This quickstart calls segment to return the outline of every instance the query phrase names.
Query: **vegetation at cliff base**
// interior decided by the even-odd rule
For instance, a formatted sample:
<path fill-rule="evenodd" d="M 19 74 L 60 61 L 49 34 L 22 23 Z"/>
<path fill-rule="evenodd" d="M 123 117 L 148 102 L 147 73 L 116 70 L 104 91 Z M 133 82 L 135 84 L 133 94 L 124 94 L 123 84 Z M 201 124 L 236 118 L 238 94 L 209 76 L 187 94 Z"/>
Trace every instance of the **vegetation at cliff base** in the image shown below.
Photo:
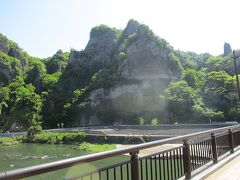
<path fill-rule="evenodd" d="M 36 134 L 33 139 L 29 140 L 26 135 L 22 135 L 11 137 L 0 137 L 0 146 L 10 146 L 17 145 L 21 143 L 30 143 L 51 144 L 69 144 L 74 145 L 73 147 L 82 151 L 93 152 L 99 152 L 111 150 L 116 149 L 116 145 L 114 144 L 94 144 L 86 142 L 85 134 L 84 132 L 68 133 L 62 133 L 46 132 L 42 132 L 37 134 Z"/>
<path fill-rule="evenodd" d="M 10 137 L 0 137 L 0 145 L 13 145 L 21 143 L 31 143 L 50 144 L 80 144 L 86 141 L 84 132 L 66 133 L 47 132 L 39 132 L 41 133 L 34 134 L 34 136 L 29 139 L 29 138 L 27 135 L 23 135 Z"/>
<path fill-rule="evenodd" d="M 74 133 L 61 133 L 45 132 L 41 132 L 43 133 L 36 134 L 32 140 L 32 141 L 29 142 L 36 143 L 54 144 L 65 143 L 71 144 L 78 143 L 76 144 L 82 143 L 85 139 L 85 134 L 84 132 Z"/>
<path fill-rule="evenodd" d="M 0 140 L 0 146 L 10 146 L 19 144 L 21 141 L 21 137 L 1 137 Z"/>
<path fill-rule="evenodd" d="M 85 143 L 82 143 L 76 148 L 83 151 L 92 152 L 99 152 L 112 150 L 116 149 L 116 145 L 114 144 L 92 144 L 84 142 Z"/>

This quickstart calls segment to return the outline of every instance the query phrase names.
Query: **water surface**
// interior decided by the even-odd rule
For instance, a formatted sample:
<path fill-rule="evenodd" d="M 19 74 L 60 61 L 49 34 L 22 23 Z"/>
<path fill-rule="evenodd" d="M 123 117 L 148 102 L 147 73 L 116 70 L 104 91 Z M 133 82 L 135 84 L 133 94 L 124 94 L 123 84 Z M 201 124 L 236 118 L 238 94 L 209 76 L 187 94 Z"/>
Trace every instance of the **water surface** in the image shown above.
<path fill-rule="evenodd" d="M 0 172 L 35 165 L 69 158 L 83 155 L 90 154 L 90 152 L 81 151 L 75 148 L 71 145 L 59 145 L 37 144 L 18 144 L 20 145 L 8 146 L 0 146 Z M 40 175 L 33 177 L 27 179 L 64 179 L 67 177 L 75 175 L 81 173 L 83 173 L 107 166 L 113 163 L 120 162 L 127 159 L 124 155 L 123 157 L 111 158 L 81 165 L 76 166 Z"/>

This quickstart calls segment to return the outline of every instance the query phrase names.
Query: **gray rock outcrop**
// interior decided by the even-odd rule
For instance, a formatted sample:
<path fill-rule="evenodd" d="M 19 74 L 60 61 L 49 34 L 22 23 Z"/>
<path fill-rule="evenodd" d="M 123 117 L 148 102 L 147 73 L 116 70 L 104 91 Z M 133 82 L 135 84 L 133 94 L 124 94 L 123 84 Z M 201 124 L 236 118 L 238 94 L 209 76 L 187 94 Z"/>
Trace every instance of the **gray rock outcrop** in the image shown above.
<path fill-rule="evenodd" d="M 224 45 L 224 56 L 228 55 L 228 54 L 232 53 L 232 49 L 230 44 L 225 42 Z"/>

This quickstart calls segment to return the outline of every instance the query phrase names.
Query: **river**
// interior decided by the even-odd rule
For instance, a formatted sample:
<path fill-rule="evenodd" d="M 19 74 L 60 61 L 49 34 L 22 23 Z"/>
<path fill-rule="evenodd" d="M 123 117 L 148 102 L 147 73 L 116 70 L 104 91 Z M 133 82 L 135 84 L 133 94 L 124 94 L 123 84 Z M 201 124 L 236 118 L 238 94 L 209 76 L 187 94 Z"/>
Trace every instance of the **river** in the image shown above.
<path fill-rule="evenodd" d="M 65 159 L 69 158 L 83 155 L 90 154 L 90 152 L 84 152 L 77 149 L 70 145 L 59 145 L 37 144 L 18 144 L 20 145 L 8 146 L 0 146 L 0 172 L 8 170 L 11 170 L 44 163 Z M 27 178 L 28 179 L 35 179 L 39 180 L 52 179 L 63 179 L 66 177 L 72 176 L 77 174 L 82 173 L 109 165 L 114 162 L 120 162 L 128 158 L 123 156 L 124 157 L 111 158 L 90 163 L 65 169 L 53 172 L 47 173 L 33 177 Z"/>

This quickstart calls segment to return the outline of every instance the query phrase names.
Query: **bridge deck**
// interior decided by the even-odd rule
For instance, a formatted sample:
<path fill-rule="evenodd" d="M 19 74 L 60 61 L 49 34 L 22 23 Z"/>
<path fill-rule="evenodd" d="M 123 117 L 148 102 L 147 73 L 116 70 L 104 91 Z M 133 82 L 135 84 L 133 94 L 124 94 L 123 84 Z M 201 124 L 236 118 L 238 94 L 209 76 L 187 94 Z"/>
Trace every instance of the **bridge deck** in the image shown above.
<path fill-rule="evenodd" d="M 240 178 L 240 170 L 239 172 L 240 166 L 240 155 L 238 156 L 222 167 L 205 179 L 208 180 L 239 180 Z"/>

